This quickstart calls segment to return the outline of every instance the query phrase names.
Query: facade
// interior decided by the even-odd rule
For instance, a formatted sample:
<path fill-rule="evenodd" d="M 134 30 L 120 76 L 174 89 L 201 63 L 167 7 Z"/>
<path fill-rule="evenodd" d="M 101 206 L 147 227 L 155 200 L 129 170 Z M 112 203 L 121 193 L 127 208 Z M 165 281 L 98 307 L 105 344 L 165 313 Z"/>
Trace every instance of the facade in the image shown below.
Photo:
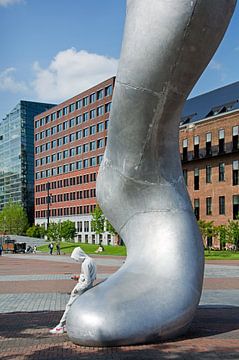
<path fill-rule="evenodd" d="M 111 78 L 49 110 L 35 117 L 35 223 L 46 225 L 48 221 L 59 222 L 69 219 L 75 222 L 77 231 L 76 241 L 94 243 L 99 241 L 91 230 L 91 213 L 94 209 L 96 204 L 95 192 L 97 172 L 105 150 L 110 109 L 115 78 Z M 225 224 L 230 219 L 235 219 L 239 211 L 239 143 L 238 139 L 239 119 L 239 82 L 199 96 L 186 101 L 181 118 L 179 141 L 184 176 L 195 213 L 196 217 L 208 221 L 214 221 L 215 225 Z M 110 234 L 105 233 L 102 239 L 105 244 L 112 241 Z"/>
<path fill-rule="evenodd" d="M 239 106 L 238 99 L 239 97 L 239 82 L 190 100 L 186 103 L 180 127 L 180 151 L 184 176 L 196 218 L 208 221 L 213 221 L 215 225 L 226 224 L 229 219 L 236 219 L 239 214 Z M 213 246 L 219 247 L 219 243 L 214 240 Z M 211 239 L 208 239 L 209 243 L 204 245 L 212 246 Z"/>
<path fill-rule="evenodd" d="M 113 77 L 35 117 L 35 224 L 46 225 L 50 222 L 61 222 L 68 219 L 76 223 L 77 234 L 76 241 L 88 243 L 98 243 L 100 239 L 105 243 L 110 243 L 112 239 L 110 233 L 105 233 L 103 237 L 99 239 L 91 230 L 91 215 L 96 205 L 96 178 L 99 167 L 102 160 L 107 140 L 107 131 L 113 90 L 115 78 Z"/>
<path fill-rule="evenodd" d="M 20 101 L 15 107 L 0 123 L 0 157 L 1 161 L 0 170 L 0 210 L 2 210 L 5 204 L 11 200 L 14 202 L 19 202 L 23 205 L 27 212 L 30 223 L 33 222 L 34 218 L 34 116 L 39 113 L 53 106 L 52 104 L 48 104 L 26 101 Z"/>

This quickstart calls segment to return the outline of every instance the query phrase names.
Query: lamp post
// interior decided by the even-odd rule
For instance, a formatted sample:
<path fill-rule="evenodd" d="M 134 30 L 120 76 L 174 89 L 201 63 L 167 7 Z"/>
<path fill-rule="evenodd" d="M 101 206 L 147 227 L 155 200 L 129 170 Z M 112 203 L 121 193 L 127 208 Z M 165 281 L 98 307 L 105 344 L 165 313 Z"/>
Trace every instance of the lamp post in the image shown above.
<path fill-rule="evenodd" d="M 47 195 L 47 231 L 49 227 L 50 215 L 50 183 L 48 182 L 46 183 Z"/>

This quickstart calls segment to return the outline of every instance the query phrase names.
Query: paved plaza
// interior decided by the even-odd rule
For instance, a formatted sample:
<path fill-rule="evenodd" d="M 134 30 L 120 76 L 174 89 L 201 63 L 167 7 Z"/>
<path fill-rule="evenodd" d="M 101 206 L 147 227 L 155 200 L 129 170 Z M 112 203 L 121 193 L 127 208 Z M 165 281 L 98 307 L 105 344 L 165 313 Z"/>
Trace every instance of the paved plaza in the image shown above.
<path fill-rule="evenodd" d="M 206 264 L 203 292 L 199 307 L 194 320 L 188 333 L 182 338 L 162 343 L 147 345 L 110 348 L 92 348 L 77 346 L 71 343 L 66 335 L 51 336 L 48 329 L 55 325 L 60 317 L 74 285 L 70 278 L 72 274 L 79 272 L 79 265 L 72 262 L 69 256 L 62 256 L 38 254 L 32 255 L 5 255 L 0 258 L 0 360 L 36 360 L 47 359 L 52 360 L 69 359 L 107 359 L 216 359 L 234 359 L 239 360 L 239 261 L 211 261 Z M 95 257 L 98 273 L 98 281 L 101 281 L 117 270 L 123 263 L 124 257 L 111 257 L 99 255 Z"/>

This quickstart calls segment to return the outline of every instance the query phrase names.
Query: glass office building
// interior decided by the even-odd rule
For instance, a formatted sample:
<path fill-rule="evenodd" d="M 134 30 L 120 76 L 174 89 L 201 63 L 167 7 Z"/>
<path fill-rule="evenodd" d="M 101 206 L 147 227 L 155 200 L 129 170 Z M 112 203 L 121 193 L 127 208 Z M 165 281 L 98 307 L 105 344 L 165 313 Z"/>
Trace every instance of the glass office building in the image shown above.
<path fill-rule="evenodd" d="M 34 116 L 50 108 L 55 105 L 26 101 L 20 101 L 4 119 L 0 123 L 0 211 L 3 209 L 4 205 L 10 201 L 22 203 L 27 212 L 30 223 L 33 222 L 34 214 Z"/>

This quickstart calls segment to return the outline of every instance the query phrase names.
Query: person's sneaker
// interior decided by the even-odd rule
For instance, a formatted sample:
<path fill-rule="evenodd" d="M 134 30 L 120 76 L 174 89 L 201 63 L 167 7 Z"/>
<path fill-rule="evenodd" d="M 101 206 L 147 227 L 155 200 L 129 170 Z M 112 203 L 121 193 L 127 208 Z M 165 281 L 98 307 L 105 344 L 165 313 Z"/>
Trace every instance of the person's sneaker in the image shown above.
<path fill-rule="evenodd" d="M 56 327 L 49 331 L 51 334 L 62 334 L 66 331 L 64 327 L 63 325 L 63 327 L 58 325 Z"/>

